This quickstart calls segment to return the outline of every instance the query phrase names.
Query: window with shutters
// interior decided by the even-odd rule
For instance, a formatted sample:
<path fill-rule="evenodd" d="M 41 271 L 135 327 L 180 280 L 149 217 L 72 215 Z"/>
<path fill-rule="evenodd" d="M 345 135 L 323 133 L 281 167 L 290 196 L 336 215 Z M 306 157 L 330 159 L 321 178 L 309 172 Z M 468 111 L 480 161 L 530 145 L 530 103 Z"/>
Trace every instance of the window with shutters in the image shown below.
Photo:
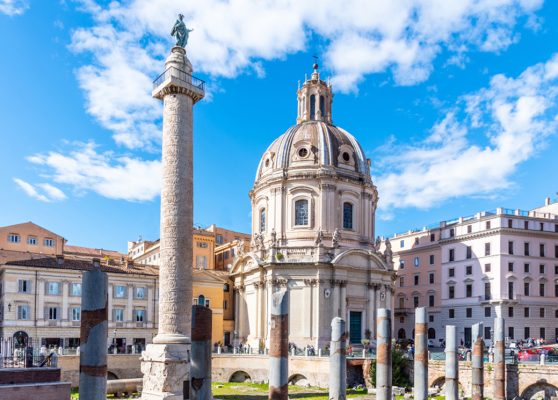
<path fill-rule="evenodd" d="M 123 322 L 124 320 L 124 309 L 122 308 L 117 308 L 113 309 L 113 318 L 115 322 Z"/>
<path fill-rule="evenodd" d="M 127 287 L 123 285 L 115 285 L 114 288 L 114 297 L 117 298 L 126 298 L 127 296 Z"/>
<path fill-rule="evenodd" d="M 47 294 L 50 295 L 59 295 L 60 293 L 60 283 L 58 282 L 47 282 Z"/>
<path fill-rule="evenodd" d="M 81 307 L 77 307 L 77 306 L 71 308 L 71 320 L 74 321 L 80 321 L 81 319 Z"/>
<path fill-rule="evenodd" d="M 70 292 L 72 296 L 81 296 L 81 283 L 72 283 L 71 286 L 71 292 Z"/>
<path fill-rule="evenodd" d="M 134 321 L 137 322 L 145 322 L 145 310 L 143 309 L 137 309 L 135 310 L 134 311 Z"/>
<path fill-rule="evenodd" d="M 13 233 L 8 235 L 8 241 L 11 243 L 20 243 L 21 239 L 20 235 L 18 234 L 13 234 Z"/>
<path fill-rule="evenodd" d="M 146 297 L 146 288 L 144 287 L 136 287 L 135 290 L 135 298 L 138 299 L 145 299 Z"/>
<path fill-rule="evenodd" d="M 18 305 L 17 308 L 17 319 L 20 320 L 29 320 L 30 318 L 30 309 L 29 305 Z"/>
<path fill-rule="evenodd" d="M 31 293 L 31 280 L 18 280 L 18 292 L 21 293 Z"/>
<path fill-rule="evenodd" d="M 59 318 L 59 311 L 58 307 L 48 307 L 47 310 L 48 320 L 58 320 Z"/>

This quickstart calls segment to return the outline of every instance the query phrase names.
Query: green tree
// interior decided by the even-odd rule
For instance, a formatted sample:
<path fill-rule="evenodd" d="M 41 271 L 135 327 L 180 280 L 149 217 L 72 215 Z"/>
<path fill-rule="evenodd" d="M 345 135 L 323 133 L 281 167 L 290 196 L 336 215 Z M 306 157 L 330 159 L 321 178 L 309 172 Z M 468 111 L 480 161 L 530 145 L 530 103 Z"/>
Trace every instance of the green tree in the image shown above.
<path fill-rule="evenodd" d="M 411 387 L 411 383 L 409 375 L 409 368 L 408 368 L 410 361 L 404 352 L 396 348 L 392 348 L 392 382 L 393 386 L 409 388 Z M 373 360 L 371 364 L 369 372 L 371 381 L 374 387 L 376 386 L 376 360 Z"/>

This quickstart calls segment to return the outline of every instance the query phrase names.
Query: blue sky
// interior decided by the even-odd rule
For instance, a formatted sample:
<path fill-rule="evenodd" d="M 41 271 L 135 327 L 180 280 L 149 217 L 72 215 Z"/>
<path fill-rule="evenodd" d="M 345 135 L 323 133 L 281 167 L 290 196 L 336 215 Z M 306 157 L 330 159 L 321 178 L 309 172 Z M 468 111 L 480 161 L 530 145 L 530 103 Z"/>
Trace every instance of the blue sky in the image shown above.
<path fill-rule="evenodd" d="M 197 75 L 208 82 L 208 98 L 195 106 L 195 223 L 204 226 L 214 223 L 235 230 L 250 231 L 250 206 L 248 195 L 259 159 L 271 141 L 296 122 L 296 83 L 311 71 L 312 55 L 319 55 L 322 77 L 331 77 L 335 86 L 333 121 L 355 135 L 372 161 L 372 174 L 380 195 L 376 232 L 382 236 L 499 206 L 527 209 L 541 205 L 547 195 L 555 198 L 558 187 L 557 171 L 558 3 L 546 0 L 378 1 L 289 1 L 268 3 L 244 0 L 166 1 L 38 1 L 0 0 L 0 72 L 4 78 L 0 103 L 2 143 L 0 147 L 2 202 L 0 226 L 31 220 L 66 237 L 71 244 L 125 250 L 126 240 L 158 238 L 161 104 L 150 97 L 150 83 L 163 69 L 163 61 L 172 44 L 168 31 L 180 11 L 193 31 L 187 50 Z"/>

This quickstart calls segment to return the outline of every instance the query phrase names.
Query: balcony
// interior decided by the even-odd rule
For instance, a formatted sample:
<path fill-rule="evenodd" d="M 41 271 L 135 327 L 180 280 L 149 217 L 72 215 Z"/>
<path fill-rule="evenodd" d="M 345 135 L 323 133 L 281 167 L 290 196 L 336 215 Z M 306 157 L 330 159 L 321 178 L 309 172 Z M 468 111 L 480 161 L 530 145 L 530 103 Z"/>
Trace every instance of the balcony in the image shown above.
<path fill-rule="evenodd" d="M 195 102 L 203 98 L 205 94 L 205 82 L 175 67 L 171 66 L 153 81 L 153 90 L 152 95 L 157 98 L 162 99 L 167 93 L 184 93 L 192 97 Z M 174 90 L 169 88 L 174 87 Z"/>

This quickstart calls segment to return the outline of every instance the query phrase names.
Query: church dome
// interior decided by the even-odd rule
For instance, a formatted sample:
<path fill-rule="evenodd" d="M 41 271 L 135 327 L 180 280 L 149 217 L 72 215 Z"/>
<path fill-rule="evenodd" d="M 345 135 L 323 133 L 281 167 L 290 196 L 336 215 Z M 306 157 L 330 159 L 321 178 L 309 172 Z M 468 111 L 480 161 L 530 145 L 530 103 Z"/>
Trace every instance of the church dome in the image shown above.
<path fill-rule="evenodd" d="M 324 121 L 305 121 L 290 128 L 270 145 L 260 161 L 257 171 L 256 180 L 265 175 L 279 169 L 294 167 L 306 168 L 311 166 L 340 168 L 347 171 L 351 171 L 370 177 L 368 162 L 358 141 L 349 133 L 341 128 Z"/>
<path fill-rule="evenodd" d="M 361 181 L 370 181 L 369 159 L 367 160 L 359 143 L 351 134 L 332 123 L 332 105 L 333 95 L 331 85 L 321 80 L 317 64 L 315 64 L 313 73 L 297 91 L 298 106 L 297 123 L 276 139 L 268 148 L 263 155 L 258 166 L 255 179 L 257 185 L 261 180 L 265 181 L 269 178 L 281 176 L 287 171 L 319 169 L 334 171 Z"/>

